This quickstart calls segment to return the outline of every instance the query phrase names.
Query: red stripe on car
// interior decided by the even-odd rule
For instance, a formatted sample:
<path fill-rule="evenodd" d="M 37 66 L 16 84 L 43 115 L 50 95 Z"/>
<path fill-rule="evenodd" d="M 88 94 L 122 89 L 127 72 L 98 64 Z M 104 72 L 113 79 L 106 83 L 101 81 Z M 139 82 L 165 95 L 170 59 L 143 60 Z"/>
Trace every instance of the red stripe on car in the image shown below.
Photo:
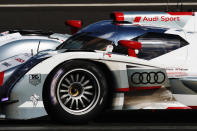
<path fill-rule="evenodd" d="M 197 109 L 197 106 L 188 106 L 193 109 Z"/>
<path fill-rule="evenodd" d="M 130 91 L 130 88 L 117 88 L 116 91 L 119 92 L 126 92 Z"/>
<path fill-rule="evenodd" d="M 4 72 L 0 72 L 0 86 L 4 85 L 3 84 L 4 76 Z"/>
<path fill-rule="evenodd" d="M 191 109 L 193 108 L 187 107 L 169 107 L 166 109 Z"/>
<path fill-rule="evenodd" d="M 136 90 L 145 90 L 158 89 L 162 87 L 160 86 L 150 86 L 148 87 L 131 87 L 131 90 L 135 91 Z"/>
<path fill-rule="evenodd" d="M 168 14 L 173 15 L 194 15 L 194 12 L 168 12 Z"/>

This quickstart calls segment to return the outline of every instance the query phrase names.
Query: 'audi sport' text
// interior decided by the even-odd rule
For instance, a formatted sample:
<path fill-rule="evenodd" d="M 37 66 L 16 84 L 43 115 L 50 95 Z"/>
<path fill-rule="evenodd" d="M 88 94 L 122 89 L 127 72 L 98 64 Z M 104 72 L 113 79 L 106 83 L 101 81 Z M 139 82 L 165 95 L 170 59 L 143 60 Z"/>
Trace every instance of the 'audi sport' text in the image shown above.
<path fill-rule="evenodd" d="M 173 17 L 168 17 L 164 16 L 158 17 L 160 16 L 150 17 L 146 17 L 146 15 L 143 19 L 143 23 L 145 21 L 149 22 L 150 21 L 158 21 L 169 22 L 176 21 L 180 21 L 180 17 L 179 16 Z"/>

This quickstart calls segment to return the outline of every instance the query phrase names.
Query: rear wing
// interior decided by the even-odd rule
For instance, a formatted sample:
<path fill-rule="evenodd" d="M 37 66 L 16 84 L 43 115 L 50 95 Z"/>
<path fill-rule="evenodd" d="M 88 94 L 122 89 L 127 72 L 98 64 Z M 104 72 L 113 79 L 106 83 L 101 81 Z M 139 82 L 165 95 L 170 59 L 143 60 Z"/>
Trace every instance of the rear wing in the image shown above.
<path fill-rule="evenodd" d="M 196 12 L 141 12 L 137 11 L 139 12 L 113 12 L 111 15 L 112 19 L 117 22 L 124 22 L 141 25 L 148 26 L 160 27 L 169 28 L 174 28 L 187 30 L 192 31 L 196 31 L 197 29 L 196 25 L 195 27 L 196 17 Z"/>

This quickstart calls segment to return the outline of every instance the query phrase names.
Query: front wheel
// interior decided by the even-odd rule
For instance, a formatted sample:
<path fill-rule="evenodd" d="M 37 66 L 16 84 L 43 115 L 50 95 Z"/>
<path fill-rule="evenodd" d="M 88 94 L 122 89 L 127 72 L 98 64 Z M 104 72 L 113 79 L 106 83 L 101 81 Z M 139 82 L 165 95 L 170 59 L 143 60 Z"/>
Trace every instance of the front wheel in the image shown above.
<path fill-rule="evenodd" d="M 80 60 L 75 61 L 71 61 L 64 64 L 55 71 L 52 74 L 50 81 L 44 88 L 44 92 L 43 96 L 45 108 L 47 112 L 53 119 L 68 123 L 83 123 L 88 121 L 92 119 L 98 115 L 103 110 L 107 100 L 107 94 L 108 90 L 105 76 L 103 72 L 93 63 Z"/>

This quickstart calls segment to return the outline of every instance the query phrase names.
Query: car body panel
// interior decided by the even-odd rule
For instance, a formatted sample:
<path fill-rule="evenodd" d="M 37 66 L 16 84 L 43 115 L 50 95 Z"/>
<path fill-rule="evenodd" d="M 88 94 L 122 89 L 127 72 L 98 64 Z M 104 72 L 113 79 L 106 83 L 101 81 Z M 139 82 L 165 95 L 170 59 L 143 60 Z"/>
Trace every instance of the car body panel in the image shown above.
<path fill-rule="evenodd" d="M 115 88 L 115 90 L 119 90 L 127 88 L 130 86 L 131 82 L 129 82 L 130 76 L 133 72 L 138 72 L 140 71 L 138 70 L 144 71 L 144 70 L 153 72 L 156 71 L 156 72 L 161 71 L 165 73 L 165 70 L 163 69 L 158 68 L 148 62 L 148 61 L 122 55 L 120 55 L 112 54 L 111 60 L 110 60 L 104 56 L 106 52 L 82 52 L 78 51 L 80 52 L 71 52 L 59 53 L 49 58 L 38 64 L 25 74 L 14 86 L 14 87 L 11 92 L 10 97 L 11 100 L 18 100 L 19 102 L 8 105 L 5 107 L 6 113 L 7 118 L 18 119 L 28 119 L 36 117 L 40 117 L 46 115 L 46 114 L 42 101 L 42 94 L 44 82 L 45 82 L 48 75 L 55 67 L 64 62 L 71 60 L 75 60 L 79 59 L 84 60 L 88 60 L 106 64 L 106 66 L 110 69 L 117 84 Z M 35 75 L 39 76 L 39 79 L 34 80 L 39 82 L 35 84 L 34 85 L 30 78 L 31 75 Z M 33 105 L 33 104 L 30 98 L 35 95 L 40 97 L 37 101 L 36 105 Z M 168 79 L 164 79 L 166 81 L 159 85 L 163 87 L 168 87 L 169 83 Z M 134 70 L 130 71 L 130 68 L 126 68 L 129 66 L 130 67 L 135 67 L 135 71 Z M 121 106 L 123 105 L 114 105 L 116 108 Z M 18 109 L 13 112 L 12 108 L 16 109 Z M 159 86 L 154 84 L 153 84 L 150 86 Z M 146 86 L 144 85 L 140 85 L 140 87 L 142 86 Z M 30 113 L 32 112 L 37 112 L 35 113 Z M 121 57 L 121 61 L 119 61 L 120 59 Z M 126 73 L 129 72 L 130 74 Z M 137 64 L 140 63 L 142 64 Z"/>
<path fill-rule="evenodd" d="M 70 36 L 66 34 L 51 33 L 51 35 L 44 35 L 40 33 L 41 34 L 34 34 L 34 32 L 31 33 L 33 34 L 21 34 L 19 30 L 18 32 L 10 33 L 9 32 L 5 33 L 1 36 L 0 37 L 0 61 L 1 61 L 10 57 L 23 53 L 28 53 L 34 55 L 38 53 L 40 51 L 48 49 L 54 49 L 67 39 Z"/>

